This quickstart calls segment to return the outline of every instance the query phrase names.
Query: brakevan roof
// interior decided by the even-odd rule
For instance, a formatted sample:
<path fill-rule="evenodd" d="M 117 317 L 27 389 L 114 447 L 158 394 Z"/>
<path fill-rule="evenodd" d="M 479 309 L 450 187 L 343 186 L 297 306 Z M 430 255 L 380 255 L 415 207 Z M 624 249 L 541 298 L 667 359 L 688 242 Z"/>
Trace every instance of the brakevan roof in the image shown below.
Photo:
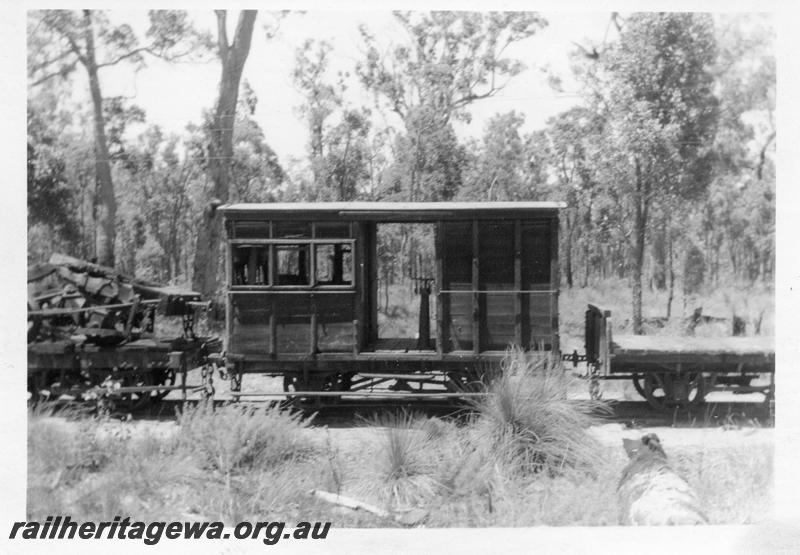
<path fill-rule="evenodd" d="M 439 219 L 490 216 L 530 215 L 552 213 L 567 206 L 562 202 L 325 202 L 319 203 L 303 202 L 301 203 L 254 203 L 226 204 L 217 209 L 227 216 L 242 217 L 298 218 L 315 219 L 321 217 L 327 217 L 347 219 Z"/>

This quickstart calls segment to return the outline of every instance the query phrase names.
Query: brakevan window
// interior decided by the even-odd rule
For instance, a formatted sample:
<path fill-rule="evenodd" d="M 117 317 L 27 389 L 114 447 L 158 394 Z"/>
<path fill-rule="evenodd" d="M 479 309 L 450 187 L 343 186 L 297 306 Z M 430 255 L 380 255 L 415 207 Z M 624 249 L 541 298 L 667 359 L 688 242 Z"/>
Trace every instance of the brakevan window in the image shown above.
<path fill-rule="evenodd" d="M 235 221 L 232 226 L 231 249 L 231 285 L 236 288 L 343 288 L 351 288 L 354 284 L 354 243 L 351 222 L 246 221 Z"/>
<path fill-rule="evenodd" d="M 318 285 L 352 285 L 353 266 L 352 249 L 351 244 L 314 244 L 316 256 L 316 278 L 315 283 Z"/>
<path fill-rule="evenodd" d="M 245 245 L 235 245 L 232 247 L 233 285 L 269 285 L 269 245 Z"/>
<path fill-rule="evenodd" d="M 309 255 L 310 245 L 306 244 L 299 244 L 286 245 L 280 244 L 275 246 L 277 264 L 277 285 L 310 285 L 309 264 Z"/>

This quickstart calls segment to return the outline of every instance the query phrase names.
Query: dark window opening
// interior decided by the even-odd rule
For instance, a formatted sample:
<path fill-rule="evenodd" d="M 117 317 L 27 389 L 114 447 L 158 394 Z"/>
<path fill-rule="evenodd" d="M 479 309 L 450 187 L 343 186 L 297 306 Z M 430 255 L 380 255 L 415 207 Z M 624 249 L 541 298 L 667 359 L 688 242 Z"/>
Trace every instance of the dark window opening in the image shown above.
<path fill-rule="evenodd" d="M 280 245 L 275 247 L 278 274 L 277 279 L 277 285 L 310 285 L 310 280 L 308 264 L 309 262 L 309 245 Z"/>
<path fill-rule="evenodd" d="M 233 285 L 269 285 L 269 248 L 265 245 L 255 246 L 243 245 L 233 247 L 232 255 L 233 271 Z"/>
<path fill-rule="evenodd" d="M 353 278 L 353 264 L 352 249 L 350 245 L 344 244 L 320 244 L 315 246 L 316 254 L 316 276 L 315 280 L 317 285 L 351 285 Z"/>

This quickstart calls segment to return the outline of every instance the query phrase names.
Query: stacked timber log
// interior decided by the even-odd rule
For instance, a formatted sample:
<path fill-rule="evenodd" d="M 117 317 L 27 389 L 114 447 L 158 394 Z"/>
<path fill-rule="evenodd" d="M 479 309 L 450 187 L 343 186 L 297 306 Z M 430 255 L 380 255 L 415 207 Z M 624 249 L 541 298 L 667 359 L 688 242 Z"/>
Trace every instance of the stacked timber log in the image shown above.
<path fill-rule="evenodd" d="M 69 344 L 84 343 L 107 346 L 134 341 L 154 333 L 154 320 L 156 312 L 162 315 L 192 317 L 196 308 L 202 304 L 198 293 L 134 278 L 120 274 L 113 269 L 61 254 L 53 254 L 48 263 L 36 264 L 28 268 L 28 342 L 37 351 L 63 352 Z"/>

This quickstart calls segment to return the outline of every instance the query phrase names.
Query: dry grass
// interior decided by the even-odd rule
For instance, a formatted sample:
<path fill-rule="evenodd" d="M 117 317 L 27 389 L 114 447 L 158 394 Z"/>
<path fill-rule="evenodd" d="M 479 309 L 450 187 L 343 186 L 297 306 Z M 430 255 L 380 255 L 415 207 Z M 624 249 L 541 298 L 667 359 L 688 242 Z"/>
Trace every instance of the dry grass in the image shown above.
<path fill-rule="evenodd" d="M 311 488 L 332 491 L 394 510 L 416 507 L 429 511 L 424 525 L 435 527 L 605 525 L 618 523 L 616 486 L 627 459 L 622 446 L 599 444 L 585 433 L 597 405 L 565 402 L 570 379 L 554 365 L 514 351 L 508 356 L 504 376 L 491 385 L 495 394 L 480 406 L 472 420 L 457 422 L 404 413 L 385 416 L 354 436 L 350 443 L 337 445 L 323 429 L 309 429 L 309 421 L 285 411 L 231 405 L 212 410 L 204 405 L 185 410 L 167 435 L 125 423 L 111 425 L 79 415 L 56 416 L 41 410 L 29 413 L 28 484 L 28 514 L 31 519 L 59 513 L 82 519 L 110 519 L 119 514 L 150 520 L 212 519 L 232 523 L 241 520 L 325 520 L 337 527 L 394 526 L 394 521 L 331 506 L 309 495 Z M 666 448 L 672 464 L 698 492 L 713 524 L 737 524 L 763 521 L 768 517 L 772 496 L 772 446 L 765 444 L 763 449 L 679 446 Z"/>
<path fill-rule="evenodd" d="M 672 305 L 672 318 L 664 328 L 645 326 L 647 334 L 680 335 L 687 334 L 683 318 L 690 316 L 695 308 L 702 307 L 703 314 L 728 319 L 725 324 L 711 324 L 698 326 L 695 334 L 703 336 L 723 336 L 731 334 L 731 318 L 734 313 L 745 319 L 747 326 L 747 335 L 753 335 L 756 322 L 761 318 L 761 335 L 774 335 L 774 292 L 761 284 L 739 284 L 708 288 L 699 294 L 684 298 L 681 291 L 677 289 Z M 584 314 L 588 303 L 598 304 L 612 311 L 615 333 L 631 333 L 631 288 L 625 280 L 609 280 L 598 282 L 584 288 L 563 288 L 559 300 L 560 324 L 562 336 L 568 343 L 566 351 L 576 348 L 581 352 L 584 324 Z M 668 292 L 651 290 L 645 287 L 643 294 L 643 315 L 645 319 L 666 316 Z"/>
<path fill-rule="evenodd" d="M 249 409 L 238 406 L 228 406 L 213 410 L 208 406 L 199 405 L 180 414 L 177 428 L 167 435 L 134 434 L 133 427 L 122 423 L 113 426 L 113 434 L 103 433 L 103 421 L 84 419 L 74 423 L 42 413 L 29 413 L 28 452 L 29 469 L 28 512 L 30 517 L 60 513 L 88 519 L 110 519 L 117 515 L 134 515 L 140 518 L 181 519 L 187 514 L 233 522 L 289 506 L 299 492 L 307 491 L 306 477 L 315 473 L 297 474 L 296 467 L 314 459 L 314 450 L 303 430 L 308 423 L 299 416 L 275 409 Z"/>
<path fill-rule="evenodd" d="M 390 413 L 374 420 L 370 424 L 382 428 L 376 448 L 370 457 L 373 461 L 363 467 L 364 473 L 360 477 L 360 484 L 354 488 L 357 494 L 374 500 L 390 509 L 398 507 L 418 506 L 434 496 L 441 490 L 441 485 L 437 480 L 435 475 L 440 463 L 441 454 L 434 444 L 431 434 L 424 429 L 426 419 L 422 416 L 402 411 L 397 413 Z"/>
<path fill-rule="evenodd" d="M 310 447 L 301 431 L 308 426 L 310 419 L 305 418 L 299 413 L 292 413 L 275 406 L 267 407 L 253 407 L 231 404 L 215 408 L 210 404 L 201 403 L 193 407 L 187 407 L 178 417 L 178 446 L 192 456 L 206 469 L 227 475 L 255 468 L 270 468 L 308 454 Z"/>
<path fill-rule="evenodd" d="M 717 447 L 705 446 L 695 449 L 674 449 L 668 454 L 673 467 L 693 486 L 706 510 L 711 524 L 751 524 L 765 521 L 772 510 L 774 451 L 771 445 L 764 445 L 759 448 L 745 447 Z"/>
<path fill-rule="evenodd" d="M 597 423 L 595 413 L 608 411 L 606 405 L 598 401 L 576 401 L 567 399 L 567 393 L 577 380 L 564 370 L 560 362 L 552 356 L 526 352 L 516 349 L 508 352 L 503 362 L 503 374 L 489 385 L 491 395 L 474 404 L 479 416 L 474 426 L 475 440 L 507 467 L 523 473 L 545 471 L 552 475 L 562 472 L 566 466 L 588 468 L 596 461 L 598 444 L 585 433 L 590 426 Z"/>

